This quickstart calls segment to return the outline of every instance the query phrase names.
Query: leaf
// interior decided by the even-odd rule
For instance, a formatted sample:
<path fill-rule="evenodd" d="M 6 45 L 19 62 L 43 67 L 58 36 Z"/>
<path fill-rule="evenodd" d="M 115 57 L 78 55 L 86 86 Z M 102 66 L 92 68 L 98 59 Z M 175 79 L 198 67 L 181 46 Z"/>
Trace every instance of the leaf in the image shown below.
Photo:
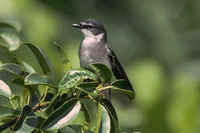
<path fill-rule="evenodd" d="M 102 83 L 110 83 L 112 78 L 112 73 L 110 69 L 104 64 L 98 63 L 94 64 L 90 64 L 90 66 L 98 76 L 100 79 Z"/>
<path fill-rule="evenodd" d="M 31 127 L 24 122 L 19 130 L 18 130 L 14 133 L 31 133 L 34 129 L 35 128 Z"/>
<path fill-rule="evenodd" d="M 84 114 L 85 120 L 87 123 L 88 124 L 92 123 L 91 122 L 91 120 L 87 106 L 84 104 L 82 104 L 82 108 L 81 108 Z"/>
<path fill-rule="evenodd" d="M 59 130 L 61 131 L 59 132 L 64 133 L 78 133 L 76 132 L 71 128 L 69 127 L 65 127 Z"/>
<path fill-rule="evenodd" d="M 13 57 L 13 53 L 9 51 L 9 49 L 3 46 L 2 47 L 0 43 L 0 63 L 1 65 L 4 61 L 4 63 L 7 62 L 15 62 L 16 60 L 14 56 Z"/>
<path fill-rule="evenodd" d="M 12 109 L 7 107 L 0 106 L 0 119 L 2 119 L 4 117 L 10 116 L 14 115 L 15 111 L 15 110 Z"/>
<path fill-rule="evenodd" d="M 70 99 L 72 100 L 67 101 L 55 111 L 49 115 L 48 119 L 44 121 L 45 122 L 41 125 L 41 129 L 47 129 L 52 130 L 61 128 L 69 124 L 71 121 L 75 119 L 79 112 L 81 108 L 81 105 L 79 101 L 76 100 L 78 99 Z"/>
<path fill-rule="evenodd" d="M 108 113 L 110 117 L 111 122 L 111 126 L 110 133 L 119 133 L 119 127 L 118 118 L 115 110 L 113 106 L 109 101 L 105 99 L 102 99 L 100 100 L 101 106 L 102 104 Z"/>
<path fill-rule="evenodd" d="M 32 112 L 32 108 L 30 106 L 26 105 L 26 107 L 25 105 L 18 119 L 17 120 L 17 121 L 14 126 L 13 131 L 16 131 L 21 128 L 22 125 L 24 121 L 28 114 L 30 114 Z"/>
<path fill-rule="evenodd" d="M 9 51 L 14 51 L 18 49 L 20 45 L 21 42 L 18 34 L 19 30 L 19 28 L 13 24 L 6 22 L 0 22 L 0 45 L 1 45 L 9 49 Z"/>
<path fill-rule="evenodd" d="M 27 63 L 23 61 L 22 60 L 22 64 L 26 72 L 31 73 L 35 73 L 36 72 L 32 66 Z"/>
<path fill-rule="evenodd" d="M 101 105 L 98 101 L 97 106 L 97 114 L 96 125 L 96 129 L 95 133 L 99 133 L 99 132 L 101 125 L 102 111 Z"/>
<path fill-rule="evenodd" d="M 1 64 L 0 66 L 0 70 L 4 70 L 13 74 L 17 76 L 22 77 L 22 78 L 28 74 L 28 73 L 24 71 L 22 67 L 16 64 L 12 63 L 7 63 L 5 64 Z"/>
<path fill-rule="evenodd" d="M 35 115 L 30 115 L 32 116 L 28 116 L 25 121 L 24 124 L 25 122 L 28 126 L 32 127 L 37 128 L 38 125 L 40 121 L 39 118 L 41 118 Z M 40 112 L 41 112 L 41 111 L 40 110 Z"/>
<path fill-rule="evenodd" d="M 4 82 L 5 81 L 0 80 L 0 95 L 7 96 L 5 97 L 10 97 L 12 94 L 10 87 Z"/>
<path fill-rule="evenodd" d="M 0 126 L 0 131 L 1 133 L 4 129 L 5 130 L 10 127 L 14 124 L 15 124 L 16 120 L 16 118 L 15 118 L 11 120 L 9 118 L 9 121 L 1 125 Z"/>
<path fill-rule="evenodd" d="M 20 96 L 13 95 L 10 99 L 10 104 L 12 105 L 13 109 L 17 110 L 15 109 L 20 108 Z"/>
<path fill-rule="evenodd" d="M 53 82 L 48 76 L 37 74 L 39 73 L 33 73 L 29 74 L 29 75 L 25 77 L 24 84 L 27 85 L 43 85 L 54 86 Z"/>
<path fill-rule="evenodd" d="M 30 43 L 24 43 L 24 45 L 28 47 L 32 52 L 35 56 L 43 71 L 45 75 L 49 75 L 53 76 L 53 72 L 52 67 L 47 56 L 46 55 L 43 50 L 36 46 Z"/>
<path fill-rule="evenodd" d="M 60 58 L 62 61 L 64 69 L 64 73 L 70 70 L 72 67 L 71 63 L 67 56 L 67 55 L 64 50 L 64 48 L 60 43 L 59 45 L 56 41 L 54 44 L 55 45 L 60 56 Z"/>
<path fill-rule="evenodd" d="M 78 83 L 84 80 L 95 80 L 93 81 L 97 80 L 97 78 L 95 74 L 87 70 L 83 69 L 76 69 L 72 70 L 65 74 L 65 75 L 61 81 L 60 81 L 59 85 L 59 89 L 67 89 L 72 88 L 78 85 Z"/>
<path fill-rule="evenodd" d="M 4 96 L 0 95 L 0 106 L 11 108 L 12 108 L 12 107 L 9 100 L 11 100 L 9 98 Z"/>
<path fill-rule="evenodd" d="M 102 123 L 101 128 L 101 132 L 99 133 L 110 133 L 111 129 L 111 120 L 109 114 L 105 108 L 106 107 L 101 106 L 102 110 L 102 118 L 101 125 Z"/>
<path fill-rule="evenodd" d="M 100 84 L 97 82 L 82 82 L 78 84 L 78 88 L 79 87 L 89 92 L 91 92 L 95 91 L 95 88 Z"/>
<path fill-rule="evenodd" d="M 129 90 L 126 89 L 128 84 L 125 80 L 116 80 L 118 81 L 114 81 L 111 85 L 112 85 L 111 89 L 115 91 L 117 91 L 124 94 L 128 95 L 131 99 L 134 99 L 135 95 L 134 89 L 133 91 Z"/>
<path fill-rule="evenodd" d="M 19 37 L 18 32 L 19 31 L 18 28 L 10 23 L 2 22 L 0 22 L 0 45 L 1 45 L 8 48 L 10 52 L 11 51 L 14 51 L 19 48 L 21 42 Z"/>
<path fill-rule="evenodd" d="M 0 28 L 6 28 L 4 27 L 10 28 L 17 31 L 18 32 L 22 31 L 21 30 L 21 26 L 19 25 L 20 24 L 12 21 L 1 21 L 0 24 Z"/>

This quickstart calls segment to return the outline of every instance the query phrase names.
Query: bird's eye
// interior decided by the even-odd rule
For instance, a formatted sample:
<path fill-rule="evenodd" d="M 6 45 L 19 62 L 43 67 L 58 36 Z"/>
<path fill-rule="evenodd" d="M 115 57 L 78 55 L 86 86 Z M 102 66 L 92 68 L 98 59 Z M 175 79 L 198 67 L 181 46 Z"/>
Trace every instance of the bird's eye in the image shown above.
<path fill-rule="evenodd" d="M 93 27 L 91 25 L 87 25 L 86 27 L 87 29 L 91 29 Z"/>

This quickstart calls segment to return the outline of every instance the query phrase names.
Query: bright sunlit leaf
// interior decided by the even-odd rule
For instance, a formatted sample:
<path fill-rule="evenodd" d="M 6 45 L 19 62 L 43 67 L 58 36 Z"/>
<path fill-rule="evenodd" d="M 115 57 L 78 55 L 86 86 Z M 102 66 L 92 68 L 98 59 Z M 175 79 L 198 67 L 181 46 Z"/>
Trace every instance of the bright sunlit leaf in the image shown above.
<path fill-rule="evenodd" d="M 7 96 L 5 97 L 10 97 L 12 94 L 10 87 L 4 82 L 5 81 L 0 80 L 0 95 Z"/>
<path fill-rule="evenodd" d="M 15 26 L 5 22 L 0 22 L 0 45 L 1 45 L 8 48 L 10 52 L 11 51 L 14 51 L 18 49 L 20 45 L 21 42 L 18 34 L 19 28 L 18 28 Z"/>
<path fill-rule="evenodd" d="M 41 127 L 43 129 L 52 130 L 61 128 L 69 124 L 76 118 L 81 108 L 81 106 L 80 102 L 75 99 L 71 99 L 73 100 L 66 101 L 65 103 L 52 113 L 50 114 L 47 120 L 45 120 Z"/>
<path fill-rule="evenodd" d="M 59 89 L 67 89 L 72 88 L 78 85 L 79 82 L 86 80 L 93 80 L 93 81 L 97 80 L 97 78 L 95 74 L 87 70 L 83 69 L 76 69 L 72 70 L 65 74 L 65 75 L 61 81 L 60 81 L 59 85 Z"/>

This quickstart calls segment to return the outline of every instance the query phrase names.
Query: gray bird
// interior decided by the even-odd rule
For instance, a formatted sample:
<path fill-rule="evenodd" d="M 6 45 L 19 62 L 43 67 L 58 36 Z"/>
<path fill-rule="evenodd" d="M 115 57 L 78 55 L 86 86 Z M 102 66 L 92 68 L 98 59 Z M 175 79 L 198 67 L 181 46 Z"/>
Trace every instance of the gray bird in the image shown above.
<path fill-rule="evenodd" d="M 78 24 L 72 24 L 72 27 L 79 28 L 83 34 L 84 35 L 84 39 L 81 42 L 79 51 L 80 65 L 81 67 L 89 69 L 89 64 L 96 63 L 102 63 L 108 66 L 112 71 L 116 79 L 122 79 L 126 80 L 127 88 L 125 89 L 132 90 L 133 92 L 133 88 L 130 82 L 126 73 L 123 68 L 112 49 L 109 46 L 107 42 L 107 38 L 106 31 L 103 25 L 97 21 L 92 19 L 89 19 L 85 21 L 82 21 Z M 107 99 L 110 100 L 110 90 L 103 93 L 105 94 Z"/>

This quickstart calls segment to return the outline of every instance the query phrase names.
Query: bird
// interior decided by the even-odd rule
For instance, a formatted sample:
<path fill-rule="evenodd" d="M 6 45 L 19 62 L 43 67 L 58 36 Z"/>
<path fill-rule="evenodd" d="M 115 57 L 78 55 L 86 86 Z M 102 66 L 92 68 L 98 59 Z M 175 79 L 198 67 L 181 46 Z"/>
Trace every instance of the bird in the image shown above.
<path fill-rule="evenodd" d="M 127 75 L 122 65 L 119 61 L 116 55 L 109 45 L 108 44 L 107 37 L 107 33 L 105 28 L 103 24 L 98 21 L 94 19 L 88 19 L 76 24 L 72 24 L 72 27 L 80 29 L 83 34 L 84 37 L 80 44 L 79 51 L 80 66 L 87 69 L 90 69 L 90 64 L 97 63 L 101 63 L 107 65 L 108 68 L 111 69 L 116 79 L 122 79 L 126 81 L 126 85 L 127 85 L 126 89 L 129 90 L 134 91 L 134 89 L 130 81 L 129 80 Z M 111 99 L 111 91 L 107 89 L 104 93 L 105 97 L 110 101 Z"/>

